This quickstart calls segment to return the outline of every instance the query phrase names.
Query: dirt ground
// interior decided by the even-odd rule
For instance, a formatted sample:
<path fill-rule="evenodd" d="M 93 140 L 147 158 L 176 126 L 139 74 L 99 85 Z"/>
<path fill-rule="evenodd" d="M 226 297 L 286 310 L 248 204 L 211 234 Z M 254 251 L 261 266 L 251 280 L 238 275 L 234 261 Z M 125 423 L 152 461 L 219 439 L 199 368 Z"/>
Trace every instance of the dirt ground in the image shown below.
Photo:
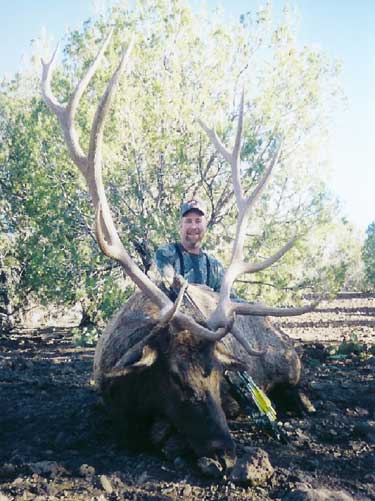
<path fill-rule="evenodd" d="M 288 445 L 280 443 L 261 430 L 256 431 L 244 420 L 230 424 L 239 452 L 247 446 L 258 446 L 268 453 L 275 474 L 265 484 L 255 487 L 235 484 L 227 479 L 214 480 L 204 477 L 190 461 L 170 462 L 156 452 L 132 453 L 118 446 L 109 421 L 101 406 L 91 380 L 91 373 L 94 349 L 74 346 L 69 331 L 49 330 L 34 332 L 18 332 L 0 338 L 0 501 L 9 500 L 169 500 L 173 499 L 210 500 L 261 500 L 336 499 L 375 500 L 375 296 L 344 295 L 330 303 L 324 303 L 313 313 L 284 320 L 278 324 L 295 340 L 304 364 L 302 387 L 316 408 L 315 413 L 300 417 L 290 415 L 280 416 L 280 425 L 288 437 Z M 355 341 L 336 350 L 344 338 Z"/>

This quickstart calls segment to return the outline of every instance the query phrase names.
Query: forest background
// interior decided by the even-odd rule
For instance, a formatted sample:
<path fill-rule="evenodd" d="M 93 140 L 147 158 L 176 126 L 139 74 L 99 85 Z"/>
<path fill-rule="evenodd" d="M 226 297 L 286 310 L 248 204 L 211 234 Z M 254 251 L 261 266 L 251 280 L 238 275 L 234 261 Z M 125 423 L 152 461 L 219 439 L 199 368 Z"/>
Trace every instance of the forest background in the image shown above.
<path fill-rule="evenodd" d="M 298 43 L 298 24 L 294 10 L 286 5 L 281 16 L 273 17 L 271 3 L 243 14 L 238 21 L 229 21 L 221 13 L 201 12 L 183 0 L 141 0 L 132 8 L 120 2 L 65 36 L 61 63 L 53 78 L 53 90 L 63 103 L 90 64 L 110 27 L 114 27 L 114 38 L 106 54 L 106 58 L 83 99 L 78 118 L 82 144 L 87 147 L 89 127 L 98 101 L 125 45 L 136 35 L 130 70 L 122 80 L 105 133 L 105 173 L 108 197 L 127 249 L 144 270 L 149 268 L 154 251 L 162 242 L 178 239 L 178 206 L 187 197 L 199 195 L 209 203 L 209 234 L 206 249 L 228 263 L 235 211 L 228 165 L 215 153 L 195 121 L 198 116 L 215 125 L 224 143 L 231 144 L 241 89 L 245 88 L 245 120 L 244 145 L 241 154 L 244 185 L 248 193 L 255 185 L 281 136 L 285 139 L 282 156 L 270 184 L 252 214 L 245 256 L 251 261 L 263 260 L 286 242 L 295 232 L 299 235 L 295 247 L 276 265 L 235 284 L 238 292 L 245 297 L 280 304 L 296 303 L 312 293 L 334 294 L 340 290 L 372 290 L 375 283 L 375 222 L 369 225 L 364 242 L 357 229 L 349 223 L 327 185 L 327 146 L 332 117 L 343 107 L 345 98 L 340 79 L 340 65 L 318 48 Z M 115 263 L 111 263 L 99 253 L 92 230 L 94 217 L 85 187 L 69 159 L 59 126 L 44 104 L 40 94 L 40 58 L 50 51 L 46 38 L 34 43 L 32 60 L 25 70 L 2 80 L 0 94 L 0 314 L 4 331 L 22 320 L 23 313 L 36 305 L 80 305 L 83 324 L 94 332 L 134 290 Z"/>

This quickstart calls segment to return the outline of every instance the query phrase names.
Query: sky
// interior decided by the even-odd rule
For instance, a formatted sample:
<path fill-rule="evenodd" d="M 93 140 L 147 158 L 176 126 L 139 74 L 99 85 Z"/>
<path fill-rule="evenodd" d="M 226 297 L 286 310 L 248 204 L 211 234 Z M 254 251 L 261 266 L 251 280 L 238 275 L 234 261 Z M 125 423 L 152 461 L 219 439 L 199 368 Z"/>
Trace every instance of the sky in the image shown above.
<path fill-rule="evenodd" d="M 336 114 L 331 132 L 332 138 L 330 156 L 333 170 L 329 181 L 330 190 L 342 201 L 342 213 L 363 232 L 369 224 L 375 220 L 375 160 L 370 147 L 374 144 L 375 97 L 375 0 L 290 0 L 301 16 L 298 37 L 299 44 L 317 47 L 332 57 L 341 61 L 343 67 L 341 80 L 347 100 L 347 106 Z M 46 30 L 49 39 L 57 43 L 70 29 L 79 29 L 84 21 L 97 15 L 100 10 L 116 2 L 114 0 L 0 0 L 1 10 L 0 55 L 0 80 L 5 75 L 10 76 L 20 69 L 31 53 L 31 44 Z M 259 0 L 205 0 L 208 8 L 221 7 L 228 16 L 238 19 L 241 13 L 256 10 L 263 2 Z M 273 0 L 275 13 L 280 12 L 285 0 Z M 201 0 L 191 0 L 191 5 L 198 5 Z"/>

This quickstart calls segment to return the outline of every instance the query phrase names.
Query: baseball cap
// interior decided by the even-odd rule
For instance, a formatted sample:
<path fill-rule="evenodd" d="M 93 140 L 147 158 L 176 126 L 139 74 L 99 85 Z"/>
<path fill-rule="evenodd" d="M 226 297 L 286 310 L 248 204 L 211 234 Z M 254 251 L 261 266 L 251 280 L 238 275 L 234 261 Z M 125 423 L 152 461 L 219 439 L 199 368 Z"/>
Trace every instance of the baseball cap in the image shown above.
<path fill-rule="evenodd" d="M 203 215 L 205 215 L 206 209 L 204 203 L 199 199 L 195 198 L 190 200 L 189 200 L 181 204 L 180 211 L 181 217 L 183 217 L 187 212 L 191 210 L 195 210 L 199 212 Z"/>

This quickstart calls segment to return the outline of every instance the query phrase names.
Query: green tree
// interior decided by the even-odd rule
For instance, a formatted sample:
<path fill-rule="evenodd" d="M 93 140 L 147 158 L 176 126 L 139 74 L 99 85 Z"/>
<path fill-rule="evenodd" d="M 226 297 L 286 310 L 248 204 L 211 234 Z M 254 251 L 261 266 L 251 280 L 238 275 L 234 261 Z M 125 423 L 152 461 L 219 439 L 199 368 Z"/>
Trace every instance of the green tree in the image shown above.
<path fill-rule="evenodd" d="M 324 237 L 339 220 L 337 206 L 329 197 L 323 180 L 325 164 L 320 155 L 326 134 L 327 118 L 341 97 L 338 88 L 338 66 L 317 50 L 298 46 L 290 11 L 285 11 L 282 22 L 272 22 L 270 6 L 242 16 L 240 23 L 231 23 L 217 15 L 194 12 L 184 0 L 140 0 L 132 11 L 118 5 L 96 21 L 87 22 L 82 31 L 69 34 L 64 50 L 63 64 L 53 77 L 54 93 L 64 102 L 93 59 L 110 26 L 114 27 L 114 37 L 102 65 L 82 101 L 77 119 L 83 147 L 87 148 L 88 132 L 97 103 L 117 63 L 122 46 L 134 35 L 135 41 L 129 74 L 122 80 L 105 130 L 104 171 L 108 194 L 120 232 L 125 237 L 128 251 L 146 269 L 155 248 L 164 241 L 176 238 L 178 206 L 185 197 L 199 195 L 208 200 L 210 207 L 210 234 L 207 246 L 226 263 L 229 255 L 235 213 L 228 165 L 215 153 L 195 121 L 196 116 L 215 124 L 224 143 L 232 143 L 240 92 L 244 85 L 246 91 L 244 144 L 242 152 L 244 187 L 250 192 L 264 170 L 268 155 L 280 137 L 284 138 L 283 155 L 269 187 L 254 210 L 246 254 L 254 260 L 272 253 L 296 231 L 302 236 L 299 243 L 270 275 L 260 277 L 259 281 L 273 281 L 282 292 L 266 292 L 266 299 L 278 301 L 287 289 L 299 290 L 309 281 L 328 289 L 333 280 L 320 271 L 331 266 L 324 253 Z M 81 299 L 91 318 L 109 315 L 129 291 L 119 278 L 120 271 L 98 253 L 91 230 L 93 217 L 84 186 L 71 164 L 55 119 L 41 102 L 37 76 L 21 76 L 3 85 L 0 104 L 3 143 L 0 148 L 1 170 L 0 180 L 5 192 L 5 215 L 1 220 L 8 239 L 14 242 L 9 255 L 20 269 L 17 291 L 18 297 L 30 292 L 45 300 L 64 301 L 67 305 Z M 260 292 L 251 285 L 241 283 L 241 292 L 252 297 Z M 291 282 L 299 287 L 287 287 Z"/>
<path fill-rule="evenodd" d="M 364 263 L 364 269 L 365 279 L 366 283 L 369 288 L 374 289 L 375 287 L 375 221 L 368 226 L 366 233 L 366 238 L 363 247 L 362 251 L 362 255 Z"/>
<path fill-rule="evenodd" d="M 60 138 L 60 132 L 39 98 L 13 100 L 10 96 L 1 95 L 0 107 L 2 120 L 0 152 L 1 156 L 0 185 L 5 196 L 2 200 L 0 224 L 1 234 L 0 246 L 2 295 L 2 314 L 8 317 L 26 306 L 29 295 L 37 297 L 38 301 L 46 304 L 52 300 L 69 304 L 81 301 L 87 314 L 93 309 L 90 298 L 94 298 L 96 306 L 107 302 L 102 291 L 108 287 L 114 300 L 116 296 L 116 288 L 109 276 L 119 272 L 102 257 L 97 249 L 91 229 L 91 216 L 86 191 L 78 182 L 67 156 L 65 146 Z M 119 290 L 117 295 L 124 297 Z"/>

